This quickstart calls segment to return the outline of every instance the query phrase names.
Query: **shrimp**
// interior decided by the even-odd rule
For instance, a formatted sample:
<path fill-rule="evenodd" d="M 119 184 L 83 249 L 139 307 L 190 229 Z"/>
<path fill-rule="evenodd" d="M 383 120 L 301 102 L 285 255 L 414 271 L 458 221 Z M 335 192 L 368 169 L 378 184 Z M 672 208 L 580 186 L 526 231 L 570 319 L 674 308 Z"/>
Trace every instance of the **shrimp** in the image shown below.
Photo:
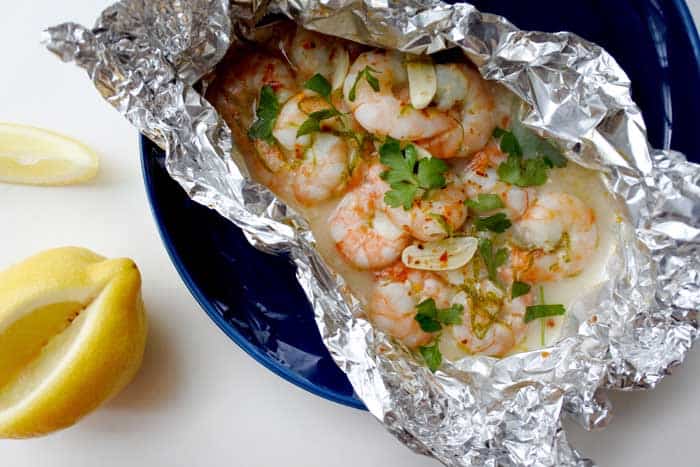
<path fill-rule="evenodd" d="M 397 225 L 401 227 L 418 240 L 426 242 L 438 240 L 445 238 L 453 231 L 458 230 L 466 220 L 467 210 L 464 203 L 465 195 L 458 183 L 450 183 L 445 188 L 431 191 L 426 199 L 416 199 L 411 210 L 404 210 L 403 207 L 389 208 L 388 213 L 391 220 Z"/>
<path fill-rule="evenodd" d="M 348 262 L 359 269 L 378 269 L 386 266 L 397 260 L 410 240 L 407 233 L 392 223 L 385 211 L 383 196 L 389 186 L 378 176 L 383 170 L 382 164 L 374 164 L 368 171 L 364 182 L 345 195 L 329 218 L 330 233 L 337 249 Z"/>
<path fill-rule="evenodd" d="M 305 205 L 314 205 L 338 195 L 344 191 L 349 174 L 348 164 L 350 149 L 346 140 L 333 134 L 320 132 L 312 135 L 313 141 L 310 147 L 304 152 L 304 156 L 298 167 L 296 167 L 292 175 L 292 190 L 296 200 Z"/>
<path fill-rule="evenodd" d="M 469 354 L 501 357 L 505 355 L 521 342 L 527 330 L 527 325 L 524 320 L 526 309 L 532 302 L 532 292 L 514 299 L 508 298 L 501 289 L 486 279 L 479 282 L 467 292 L 460 292 L 453 298 L 452 303 L 461 304 L 464 308 L 464 312 L 462 324 L 453 326 L 450 330 L 451 335 L 457 342 L 458 347 Z"/>
<path fill-rule="evenodd" d="M 345 44 L 341 40 L 327 36 L 323 36 L 317 33 L 298 27 L 289 47 L 289 58 L 297 73 L 297 77 L 302 81 L 306 81 L 318 73 L 325 77 L 332 85 L 333 89 L 341 88 L 349 66 L 349 54 Z"/>
<path fill-rule="evenodd" d="M 500 181 L 497 172 L 497 166 L 507 158 L 495 144 L 490 144 L 474 155 L 464 166 L 462 177 L 465 191 L 468 197 L 474 199 L 480 194 L 495 194 L 500 197 L 504 205 L 504 210 L 512 221 L 519 219 L 525 212 L 535 196 L 535 190 L 531 188 L 522 188 Z"/>
<path fill-rule="evenodd" d="M 343 90 L 346 102 L 359 124 L 370 133 L 382 136 L 389 136 L 396 139 L 413 141 L 430 139 L 459 127 L 458 122 L 453 118 L 433 108 L 418 110 L 412 107 L 409 101 L 407 73 L 400 54 L 396 52 L 375 50 L 363 53 L 353 63 L 345 80 Z M 368 66 L 379 83 L 379 90 L 375 91 L 365 78 L 358 79 L 358 74 L 362 72 Z M 355 87 L 355 99 L 350 99 L 350 92 Z"/>
<path fill-rule="evenodd" d="M 496 124 L 495 111 L 495 103 L 489 87 L 478 72 L 465 64 L 439 64 L 435 66 L 437 82 L 437 88 L 433 101 L 438 111 L 453 115 L 459 124 L 459 131 L 454 131 L 428 141 L 418 141 L 423 147 L 437 157 L 468 157 L 484 147 L 490 139 Z"/>
<path fill-rule="evenodd" d="M 427 299 L 432 298 L 438 308 L 444 308 L 449 306 L 455 291 L 438 276 L 432 273 L 409 269 L 398 263 L 379 273 L 379 280 L 375 286 L 369 299 L 368 316 L 376 327 L 402 342 L 410 348 L 415 348 L 431 343 L 435 333 L 428 333 L 422 330 L 419 324 L 415 319 L 418 304 Z"/>
<path fill-rule="evenodd" d="M 516 244 L 511 253 L 511 261 L 517 278 L 526 282 L 546 282 L 576 275 L 583 270 L 597 244 L 598 234 L 594 211 L 573 195 L 557 192 L 542 194 L 528 209 L 519 221 L 513 225 L 513 239 Z"/>

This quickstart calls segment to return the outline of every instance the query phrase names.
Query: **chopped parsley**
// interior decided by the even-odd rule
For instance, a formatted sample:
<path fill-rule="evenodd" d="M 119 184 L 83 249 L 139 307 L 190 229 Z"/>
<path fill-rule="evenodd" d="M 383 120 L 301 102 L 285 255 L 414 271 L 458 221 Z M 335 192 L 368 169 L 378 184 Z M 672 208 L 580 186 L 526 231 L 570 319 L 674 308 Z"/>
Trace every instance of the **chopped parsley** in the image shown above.
<path fill-rule="evenodd" d="M 330 97 L 332 90 L 332 86 L 325 77 L 317 73 L 304 84 L 304 88 L 318 93 L 330 106 L 330 108 L 319 110 L 312 113 L 306 119 L 300 126 L 297 131 L 297 137 L 303 136 L 311 133 L 320 131 L 320 123 L 324 120 L 343 115 L 333 104 Z"/>
<path fill-rule="evenodd" d="M 485 264 L 488 272 L 488 276 L 491 281 L 498 284 L 497 271 L 498 267 L 502 266 L 508 260 L 508 252 L 506 248 L 501 248 L 494 252 L 493 249 L 493 245 L 491 241 L 487 239 L 479 239 L 478 250 Z"/>
<path fill-rule="evenodd" d="M 428 346 L 423 346 L 418 349 L 428 367 L 433 373 L 441 366 L 442 362 L 442 355 L 439 349 L 438 343 L 434 341 L 434 343 Z"/>
<path fill-rule="evenodd" d="M 354 102 L 356 98 L 356 88 L 360 81 L 364 78 L 374 91 L 377 92 L 380 90 L 380 85 L 378 79 L 371 73 L 378 73 L 378 71 L 369 66 L 365 66 L 356 76 L 354 83 L 350 90 L 348 95 L 348 99 L 352 102 Z"/>
<path fill-rule="evenodd" d="M 480 231 L 491 231 L 497 233 L 502 233 L 511 227 L 512 223 L 507 217 L 505 213 L 498 213 L 488 217 L 484 217 L 475 219 L 474 224 L 475 228 Z"/>
<path fill-rule="evenodd" d="M 275 93 L 271 86 L 266 85 L 261 88 L 258 105 L 256 112 L 256 120 L 250 128 L 248 134 L 251 139 L 259 139 L 270 143 L 274 142 L 272 131 L 280 109 L 279 102 Z"/>
<path fill-rule="evenodd" d="M 386 141 L 379 149 L 380 157 L 380 162 L 389 168 L 380 175 L 390 185 L 391 189 L 385 193 L 384 200 L 391 207 L 403 206 L 404 210 L 409 210 L 412 206 L 415 199 L 429 190 L 443 187 L 447 184 L 444 175 L 448 169 L 447 163 L 439 159 L 431 158 L 418 159 L 417 151 L 413 145 L 408 145 L 402 150 L 398 141 L 388 137 Z"/>
<path fill-rule="evenodd" d="M 529 284 L 519 281 L 515 281 L 512 285 L 511 290 L 511 298 L 514 299 L 519 297 L 525 295 L 530 292 L 531 288 Z"/>
<path fill-rule="evenodd" d="M 462 323 L 463 306 L 459 304 L 454 304 L 447 308 L 442 309 L 438 309 L 433 298 L 429 298 L 417 305 L 417 312 L 414 319 L 418 322 L 422 330 L 426 332 L 436 332 L 442 329 L 443 325 L 448 326 Z"/>
<path fill-rule="evenodd" d="M 466 200 L 465 203 L 468 207 L 479 213 L 484 212 L 491 211 L 497 209 L 503 208 L 504 204 L 500 196 L 496 194 L 479 194 L 476 200 Z"/>
<path fill-rule="evenodd" d="M 549 169 L 564 167 L 567 161 L 560 151 L 551 143 L 524 126 L 519 121 L 514 120 L 510 132 L 497 127 L 494 131 L 494 137 L 500 138 L 500 150 L 509 155 L 507 160 L 500 164 L 497 171 L 500 180 L 521 187 L 542 185 L 547 181 Z"/>

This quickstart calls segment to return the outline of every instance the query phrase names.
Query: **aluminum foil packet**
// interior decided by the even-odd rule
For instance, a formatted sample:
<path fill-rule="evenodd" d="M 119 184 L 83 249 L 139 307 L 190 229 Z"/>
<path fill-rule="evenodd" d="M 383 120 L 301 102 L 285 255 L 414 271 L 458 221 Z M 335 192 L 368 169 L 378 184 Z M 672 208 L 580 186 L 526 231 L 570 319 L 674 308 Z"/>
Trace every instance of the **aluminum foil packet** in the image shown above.
<path fill-rule="evenodd" d="M 296 263 L 298 279 L 312 304 L 323 341 L 373 415 L 410 448 L 452 466 L 508 466 L 593 465 L 569 445 L 560 420 L 570 416 L 588 429 L 606 426 L 612 413 L 604 391 L 651 388 L 684 358 L 697 336 L 697 311 L 700 304 L 700 168 L 677 152 L 652 150 L 647 142 L 644 120 L 630 96 L 630 80 L 608 53 L 574 34 L 521 31 L 501 17 L 480 12 L 465 2 L 450 5 L 437 0 L 274 0 L 270 2 L 213 0 L 122 0 L 103 12 L 93 29 L 69 23 L 48 29 L 45 42 L 53 53 L 84 68 L 101 94 L 143 133 L 165 149 L 167 170 L 195 201 L 213 208 L 242 229 L 252 244 L 268 252 L 285 253 Z M 611 279 L 579 304 L 586 312 L 572 335 L 545 350 L 518 354 L 502 359 L 470 356 L 433 373 L 363 318 L 358 301 L 347 293 L 341 278 L 328 268 L 314 248 L 314 239 L 305 221 L 262 186 L 250 180 L 229 130 L 212 106 L 195 89 L 195 84 L 218 63 L 237 36 L 249 34 L 264 14 L 283 14 L 309 29 L 376 46 L 423 54 L 459 46 L 487 79 L 502 83 L 531 106 L 523 123 L 557 141 L 572 161 L 602 170 L 609 190 L 626 208 L 630 227 L 620 230 L 621 253 L 609 267 Z"/>

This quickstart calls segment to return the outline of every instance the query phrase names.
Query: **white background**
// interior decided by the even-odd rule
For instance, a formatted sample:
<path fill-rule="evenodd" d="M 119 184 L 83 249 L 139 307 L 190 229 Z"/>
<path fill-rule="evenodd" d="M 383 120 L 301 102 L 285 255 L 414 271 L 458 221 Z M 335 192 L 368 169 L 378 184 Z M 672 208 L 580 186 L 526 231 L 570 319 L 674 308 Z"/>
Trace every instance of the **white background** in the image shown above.
<path fill-rule="evenodd" d="M 144 279 L 143 290 L 150 318 L 150 337 L 142 371 L 124 392 L 77 426 L 43 439 L 24 441 L 0 441 L 0 465 L 10 467 L 176 466 L 305 467 L 413 467 L 438 465 L 434 461 L 414 455 L 393 439 L 369 414 L 330 403 L 293 386 L 263 368 L 232 343 L 199 308 L 179 278 L 162 245 L 149 210 L 140 171 L 136 131 L 97 95 L 82 70 L 62 63 L 39 45 L 41 29 L 66 20 L 89 25 L 112 0 L 0 0 L 0 120 L 44 126 L 75 137 L 99 150 L 102 166 L 98 178 L 89 185 L 66 188 L 40 188 L 0 185 L 0 268 L 46 248 L 67 245 L 85 246 L 108 256 L 131 256 L 140 266 Z M 653 392 L 612 395 L 616 417 L 607 430 L 590 434 L 572 426 L 570 437 L 575 445 L 604 466 L 700 465 L 697 447 L 700 402 L 697 397 L 700 357 L 694 350 L 687 362 Z M 700 13 L 700 0 L 690 0 L 695 14 Z"/>

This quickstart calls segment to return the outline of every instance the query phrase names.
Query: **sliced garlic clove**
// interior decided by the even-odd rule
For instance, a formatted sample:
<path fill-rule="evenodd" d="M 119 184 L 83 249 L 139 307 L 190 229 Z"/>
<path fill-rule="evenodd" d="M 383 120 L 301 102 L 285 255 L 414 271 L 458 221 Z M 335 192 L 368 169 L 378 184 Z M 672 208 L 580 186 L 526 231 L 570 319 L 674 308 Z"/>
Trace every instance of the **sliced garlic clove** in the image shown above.
<path fill-rule="evenodd" d="M 445 271 L 457 269 L 468 263 L 472 258 L 477 250 L 478 240 L 473 237 L 456 237 L 423 244 L 409 246 L 402 251 L 402 262 L 408 267 L 414 269 L 438 271 Z"/>
<path fill-rule="evenodd" d="M 332 78 L 332 89 L 336 90 L 342 87 L 349 70 L 350 62 L 348 51 L 339 47 L 336 51 L 336 55 L 334 58 L 334 70 Z"/>
<path fill-rule="evenodd" d="M 430 62 L 421 62 L 410 62 L 406 64 L 409 86 L 410 98 L 412 106 L 417 109 L 422 109 L 428 106 L 432 100 L 437 90 L 437 79 L 434 65 Z"/>

